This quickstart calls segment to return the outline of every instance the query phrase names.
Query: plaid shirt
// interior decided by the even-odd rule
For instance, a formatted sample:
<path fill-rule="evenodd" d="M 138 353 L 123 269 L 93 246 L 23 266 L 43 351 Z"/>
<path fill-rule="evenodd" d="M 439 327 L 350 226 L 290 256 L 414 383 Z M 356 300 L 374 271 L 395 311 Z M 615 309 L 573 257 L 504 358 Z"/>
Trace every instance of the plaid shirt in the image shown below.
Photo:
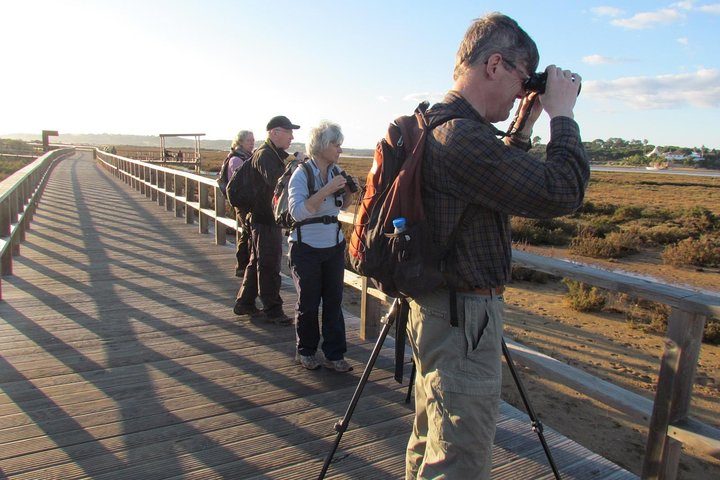
<path fill-rule="evenodd" d="M 547 161 L 541 161 L 519 148 L 508 146 L 497 137 L 499 131 L 482 117 L 458 92 L 450 91 L 443 100 L 427 111 L 428 123 L 438 126 L 429 133 L 425 149 L 422 184 L 424 206 L 436 245 L 447 245 L 456 226 L 454 250 L 449 253 L 448 260 L 457 273 L 459 288 L 486 288 L 502 286 L 510 280 L 511 252 L 510 215 L 537 218 L 548 218 L 570 213 L 581 205 L 590 173 L 588 159 L 580 138 L 578 124 L 568 117 L 557 117 L 551 120 L 551 140 L 547 147 Z"/>

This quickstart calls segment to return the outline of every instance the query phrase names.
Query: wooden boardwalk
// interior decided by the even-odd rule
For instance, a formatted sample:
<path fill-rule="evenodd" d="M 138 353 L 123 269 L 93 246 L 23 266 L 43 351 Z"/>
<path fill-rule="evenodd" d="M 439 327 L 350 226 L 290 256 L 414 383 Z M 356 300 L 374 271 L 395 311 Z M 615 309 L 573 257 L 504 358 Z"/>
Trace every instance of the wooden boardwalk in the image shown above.
<path fill-rule="evenodd" d="M 361 341 L 350 328 L 348 358 L 356 370 L 350 374 L 304 370 L 293 364 L 293 328 L 239 320 L 231 311 L 237 284 L 232 247 L 213 245 L 211 237 L 196 234 L 197 226 L 188 225 L 103 172 L 85 153 L 62 161 L 54 170 L 14 269 L 15 275 L 4 279 L 0 316 L 0 479 L 247 479 L 251 478 L 314 479 L 334 438 L 333 423 L 343 415 L 373 344 Z M 390 357 L 381 356 L 326 478 L 385 479 L 402 478 L 404 449 L 411 425 L 412 409 L 403 402 L 406 389 L 393 381 Z M 524 414 L 503 403 L 493 455 L 493 479 L 552 479 L 543 451 Z M 547 428 L 546 434 L 564 479 L 620 479 L 636 477 Z M 295 293 L 288 281 L 282 289 L 287 313 L 292 314 Z"/>

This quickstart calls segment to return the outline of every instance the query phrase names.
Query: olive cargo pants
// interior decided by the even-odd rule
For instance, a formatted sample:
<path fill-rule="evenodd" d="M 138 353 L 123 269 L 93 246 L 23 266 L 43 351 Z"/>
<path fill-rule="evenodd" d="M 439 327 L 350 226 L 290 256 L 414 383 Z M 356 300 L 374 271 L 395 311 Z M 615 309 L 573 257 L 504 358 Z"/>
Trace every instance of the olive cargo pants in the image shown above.
<path fill-rule="evenodd" d="M 501 382 L 501 344 L 503 325 L 503 296 L 458 293 L 458 327 L 452 327 L 450 322 L 448 290 L 442 290 L 413 299 L 407 331 L 417 370 L 415 382 L 415 418 L 406 453 L 406 479 L 490 479 L 492 448 L 499 406 Z"/>

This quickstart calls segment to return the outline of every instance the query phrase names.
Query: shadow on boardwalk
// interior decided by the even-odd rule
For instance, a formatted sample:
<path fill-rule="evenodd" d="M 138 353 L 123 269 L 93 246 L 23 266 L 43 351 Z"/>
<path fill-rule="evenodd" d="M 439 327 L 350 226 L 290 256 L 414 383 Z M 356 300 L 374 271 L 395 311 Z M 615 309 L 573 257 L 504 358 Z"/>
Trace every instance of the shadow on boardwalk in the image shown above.
<path fill-rule="evenodd" d="M 294 329 L 240 320 L 231 311 L 237 285 L 232 248 L 214 246 L 211 240 L 105 174 L 84 154 L 61 162 L 53 172 L 12 277 L 7 277 L 0 307 L 0 478 L 90 478 L 103 479 L 314 478 L 334 437 L 331 425 L 343 414 L 372 346 L 350 333 L 348 358 L 356 367 L 352 374 L 305 371 L 293 364 Z M 388 359 L 381 357 L 327 478 L 400 478 L 403 474 L 403 453 L 411 422 L 411 407 L 403 404 L 404 390 L 392 380 Z M 511 408 L 504 405 L 494 453 L 495 478 L 537 478 L 549 473 L 538 442 Z M 571 478 L 622 478 L 622 471 L 550 430 L 548 438 L 557 450 L 557 460 Z M 283 291 L 287 313 L 292 313 L 294 293 L 288 284 Z"/>

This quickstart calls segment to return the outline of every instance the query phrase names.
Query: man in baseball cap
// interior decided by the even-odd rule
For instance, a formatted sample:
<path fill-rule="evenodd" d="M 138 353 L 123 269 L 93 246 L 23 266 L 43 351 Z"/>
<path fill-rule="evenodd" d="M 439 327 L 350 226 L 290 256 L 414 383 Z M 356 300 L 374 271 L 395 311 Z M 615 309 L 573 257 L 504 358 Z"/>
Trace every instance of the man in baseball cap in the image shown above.
<path fill-rule="evenodd" d="M 267 124 L 268 136 L 264 144 L 255 151 L 251 160 L 260 189 L 257 201 L 250 214 L 251 253 L 249 262 L 245 270 L 241 287 L 237 295 L 234 313 L 238 315 L 263 316 L 267 321 L 282 325 L 289 325 L 292 320 L 283 313 L 280 292 L 281 282 L 280 271 L 282 255 L 282 230 L 275 222 L 272 207 L 272 197 L 278 179 L 284 171 L 286 160 L 289 155 L 287 151 L 293 139 L 293 130 L 301 128 L 294 124 L 285 116 L 275 116 Z M 262 311 L 258 311 L 255 302 L 258 295 L 263 305 Z"/>
<path fill-rule="evenodd" d="M 283 128 L 287 130 L 299 129 L 301 127 L 293 124 L 286 116 L 275 116 L 268 122 L 266 130 L 270 131 L 276 128 Z"/>

